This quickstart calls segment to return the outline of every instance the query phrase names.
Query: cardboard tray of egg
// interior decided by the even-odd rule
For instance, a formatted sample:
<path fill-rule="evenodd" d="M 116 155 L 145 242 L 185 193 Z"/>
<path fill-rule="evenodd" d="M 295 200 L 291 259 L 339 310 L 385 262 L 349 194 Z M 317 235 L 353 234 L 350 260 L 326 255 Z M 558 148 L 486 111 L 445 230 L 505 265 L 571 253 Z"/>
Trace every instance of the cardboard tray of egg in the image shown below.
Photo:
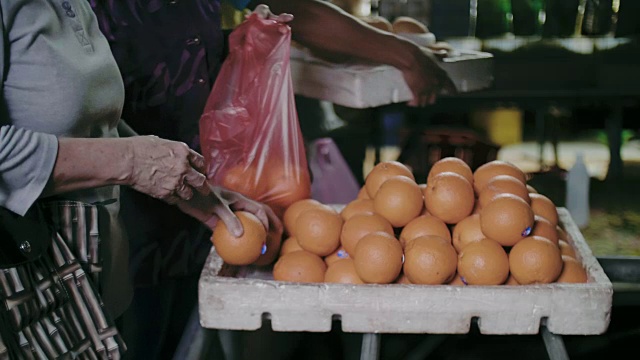
<path fill-rule="evenodd" d="M 330 332 L 334 319 L 340 319 L 343 332 L 374 333 L 405 333 L 460 334 L 469 332 L 472 321 L 476 321 L 481 334 L 538 334 L 541 325 L 545 325 L 551 333 L 565 335 L 594 335 L 604 333 L 609 326 L 613 292 L 612 285 L 566 209 L 558 208 L 560 222 L 588 273 L 589 283 L 577 284 L 556 283 L 540 285 L 481 286 L 377 284 L 356 285 L 325 283 L 318 284 L 281 282 L 272 280 L 271 267 L 265 268 L 229 266 L 212 250 L 200 277 L 199 286 L 199 308 L 201 325 L 206 328 L 241 330 L 255 330 L 262 326 L 263 319 L 269 318 L 274 331 Z"/>
<path fill-rule="evenodd" d="M 325 61 L 314 56 L 306 49 L 291 47 L 290 64 L 294 93 L 308 97 L 331 102 L 340 105 L 353 108 L 367 108 L 408 101 L 412 99 L 412 94 L 404 79 L 400 70 L 388 65 L 341 63 L 333 63 Z M 493 55 L 489 53 L 470 50 L 456 50 L 449 56 L 442 59 L 439 64 L 449 75 L 457 88 L 458 92 L 468 92 L 489 88 L 493 81 Z"/>

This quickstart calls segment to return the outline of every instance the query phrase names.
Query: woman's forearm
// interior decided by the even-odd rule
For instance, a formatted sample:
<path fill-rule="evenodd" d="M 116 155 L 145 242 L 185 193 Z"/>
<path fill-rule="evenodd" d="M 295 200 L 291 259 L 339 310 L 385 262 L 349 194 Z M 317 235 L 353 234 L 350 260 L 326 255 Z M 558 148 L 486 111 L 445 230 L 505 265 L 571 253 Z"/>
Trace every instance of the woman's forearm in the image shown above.
<path fill-rule="evenodd" d="M 384 32 L 367 24 L 330 3 L 314 0 L 264 0 L 260 2 L 267 4 L 273 13 L 291 13 L 295 18 L 288 24 L 291 26 L 293 39 L 305 46 L 372 62 L 391 65 L 402 70 L 413 66 L 417 57 L 421 56 L 419 47 L 409 41 L 390 33 Z"/>
<path fill-rule="evenodd" d="M 58 152 L 55 165 L 49 181 L 43 192 L 43 196 L 47 196 L 76 190 L 111 185 L 120 185 L 127 184 L 131 173 L 132 152 L 127 139 L 96 139 L 74 138 L 58 138 Z"/>

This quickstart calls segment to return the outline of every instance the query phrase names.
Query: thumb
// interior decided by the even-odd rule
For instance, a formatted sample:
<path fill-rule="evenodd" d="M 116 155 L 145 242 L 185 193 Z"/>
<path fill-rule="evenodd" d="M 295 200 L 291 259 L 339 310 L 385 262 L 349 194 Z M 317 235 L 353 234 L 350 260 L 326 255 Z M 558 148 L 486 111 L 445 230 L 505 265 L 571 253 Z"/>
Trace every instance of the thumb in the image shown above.
<path fill-rule="evenodd" d="M 228 232 L 235 237 L 239 237 L 243 235 L 244 231 L 242 224 L 238 218 L 228 206 L 225 205 L 221 206 L 217 206 L 215 212 L 218 217 L 224 224 L 227 228 Z"/>

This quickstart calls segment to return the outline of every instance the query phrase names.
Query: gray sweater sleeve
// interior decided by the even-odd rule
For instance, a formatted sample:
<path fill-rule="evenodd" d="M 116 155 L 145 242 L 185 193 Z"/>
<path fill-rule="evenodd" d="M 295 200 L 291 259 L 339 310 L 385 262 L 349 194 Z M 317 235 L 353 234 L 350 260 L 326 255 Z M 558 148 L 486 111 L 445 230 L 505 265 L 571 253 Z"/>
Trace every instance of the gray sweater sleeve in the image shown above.
<path fill-rule="evenodd" d="M 4 124 L 0 129 L 0 205 L 20 215 L 24 215 L 41 194 L 50 177 L 56 161 L 58 146 L 57 138 L 53 135 L 33 131 Z"/>

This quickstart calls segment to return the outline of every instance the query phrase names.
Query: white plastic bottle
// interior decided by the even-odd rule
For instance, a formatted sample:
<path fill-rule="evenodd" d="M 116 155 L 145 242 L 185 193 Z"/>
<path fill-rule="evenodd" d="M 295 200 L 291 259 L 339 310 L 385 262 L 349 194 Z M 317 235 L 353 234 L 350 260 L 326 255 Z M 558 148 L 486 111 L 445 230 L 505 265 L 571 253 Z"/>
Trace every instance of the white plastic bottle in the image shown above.
<path fill-rule="evenodd" d="M 589 193 L 590 177 L 584 162 L 584 157 L 582 153 L 577 153 L 576 160 L 572 168 L 568 171 L 566 181 L 566 206 L 577 226 L 582 229 L 588 225 L 590 216 Z"/>

